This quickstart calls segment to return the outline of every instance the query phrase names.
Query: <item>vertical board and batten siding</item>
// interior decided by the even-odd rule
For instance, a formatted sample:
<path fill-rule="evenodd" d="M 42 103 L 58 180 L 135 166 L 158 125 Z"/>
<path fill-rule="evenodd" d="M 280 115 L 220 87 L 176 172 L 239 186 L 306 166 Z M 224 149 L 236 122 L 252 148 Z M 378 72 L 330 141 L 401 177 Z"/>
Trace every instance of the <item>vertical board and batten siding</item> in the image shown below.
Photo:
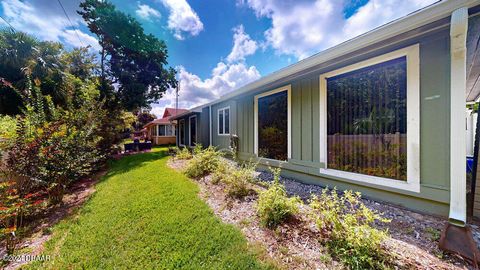
<path fill-rule="evenodd" d="M 394 203 L 418 210 L 441 215 L 448 215 L 449 191 L 449 152 L 450 62 L 449 29 L 445 27 L 431 33 L 400 42 L 390 46 L 383 44 L 380 49 L 371 51 L 360 56 L 354 56 L 345 61 L 340 59 L 341 63 L 333 63 L 327 68 L 320 67 L 305 74 L 300 74 L 297 78 L 284 80 L 255 91 L 251 94 L 235 97 L 236 103 L 236 117 L 232 116 L 232 128 L 236 126 L 239 142 L 240 158 L 247 160 L 254 157 L 254 96 L 258 94 L 290 84 L 292 88 L 292 113 L 291 117 L 292 125 L 292 158 L 286 163 L 281 164 L 284 174 L 295 178 L 303 182 L 331 187 L 336 186 L 340 189 L 353 189 L 373 198 Z M 319 76 L 324 73 L 395 50 L 418 43 L 420 47 L 420 180 L 421 184 L 420 193 L 366 184 L 355 184 L 347 180 L 334 177 L 328 177 L 319 173 L 319 168 L 325 165 L 319 163 L 320 144 L 319 133 Z M 213 123 L 214 135 L 217 135 L 216 110 L 212 110 L 214 114 Z M 224 146 L 225 142 L 215 136 L 212 144 Z M 217 109 L 225 106 L 230 100 L 211 107 Z M 268 164 L 275 165 L 275 161 Z"/>

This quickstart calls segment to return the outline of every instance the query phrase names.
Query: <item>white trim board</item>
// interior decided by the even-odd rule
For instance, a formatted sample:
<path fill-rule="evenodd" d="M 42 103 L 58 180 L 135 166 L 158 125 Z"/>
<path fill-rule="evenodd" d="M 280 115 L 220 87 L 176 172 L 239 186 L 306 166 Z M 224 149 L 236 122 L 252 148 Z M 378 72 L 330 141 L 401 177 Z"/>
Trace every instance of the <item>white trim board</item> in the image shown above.
<path fill-rule="evenodd" d="M 230 106 L 225 106 L 227 107 L 224 107 L 217 109 L 217 135 L 220 136 L 228 136 L 230 135 L 231 123 L 231 111 Z M 226 123 L 225 112 L 227 109 L 229 112 L 229 116 L 228 120 L 229 124 L 229 131 L 227 134 L 225 131 L 225 121 Z M 222 118 L 223 124 L 223 133 L 220 133 L 220 127 L 219 118 L 221 110 L 223 113 L 223 120 Z"/>
<path fill-rule="evenodd" d="M 288 141 L 287 152 L 288 159 L 291 159 L 291 149 L 292 145 L 291 140 L 292 135 L 291 126 L 291 86 L 290 84 L 275 89 L 270 91 L 259 94 L 254 97 L 254 153 L 258 158 L 258 99 L 264 97 L 280 92 L 287 91 L 287 125 L 288 133 L 287 137 Z"/>
<path fill-rule="evenodd" d="M 192 145 L 191 134 L 191 124 L 192 118 L 195 118 L 195 144 L 199 143 L 198 142 L 198 126 L 197 115 L 193 115 L 189 117 L 189 137 L 188 135 L 189 145 L 190 147 L 194 147 L 196 145 Z"/>
<path fill-rule="evenodd" d="M 320 93 L 319 97 L 320 111 L 319 127 L 320 141 L 319 152 L 320 150 L 320 163 L 325 163 L 325 168 L 320 168 L 320 173 L 322 174 L 351 179 L 357 182 L 361 182 L 405 190 L 413 192 L 420 192 L 420 72 L 419 45 L 416 44 L 411 46 L 369 59 L 326 73 L 320 75 L 319 81 L 320 85 Z M 330 169 L 328 169 L 327 136 L 327 78 L 342 74 L 398 58 L 406 56 L 407 66 L 407 169 L 407 182 L 403 181 L 354 173 Z"/>

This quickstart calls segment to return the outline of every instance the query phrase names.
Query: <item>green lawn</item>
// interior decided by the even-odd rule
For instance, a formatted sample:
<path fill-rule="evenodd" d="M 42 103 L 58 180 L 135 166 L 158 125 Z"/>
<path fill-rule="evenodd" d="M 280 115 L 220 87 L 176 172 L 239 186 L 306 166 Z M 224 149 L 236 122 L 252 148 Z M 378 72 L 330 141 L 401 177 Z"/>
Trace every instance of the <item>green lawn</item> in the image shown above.
<path fill-rule="evenodd" d="M 97 191 L 93 196 L 75 216 L 61 222 L 53 230 L 53 237 L 46 245 L 45 255 L 52 255 L 52 261 L 43 264 L 37 263 L 27 266 L 36 269 L 203 269 L 260 269 L 265 267 L 249 249 L 240 231 L 232 226 L 222 223 L 202 200 L 197 197 L 198 188 L 191 180 L 166 166 L 167 159 L 163 149 L 155 148 L 153 152 L 126 157 L 112 163 L 109 172 L 96 187 Z"/>

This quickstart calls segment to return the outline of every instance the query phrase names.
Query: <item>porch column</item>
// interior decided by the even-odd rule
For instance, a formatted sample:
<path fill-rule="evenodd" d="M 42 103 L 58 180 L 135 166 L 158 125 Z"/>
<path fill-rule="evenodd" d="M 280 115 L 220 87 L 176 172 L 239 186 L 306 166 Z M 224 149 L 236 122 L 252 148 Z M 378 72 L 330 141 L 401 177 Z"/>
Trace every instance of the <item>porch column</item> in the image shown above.
<path fill-rule="evenodd" d="M 451 20 L 450 36 L 451 40 L 451 79 L 450 98 L 451 102 L 450 125 L 450 202 L 449 221 L 455 225 L 464 226 L 466 222 L 466 148 L 465 125 L 466 103 L 466 96 L 465 92 L 466 86 L 466 41 L 468 25 L 468 8 L 461 8 L 456 10 L 452 13 Z"/>

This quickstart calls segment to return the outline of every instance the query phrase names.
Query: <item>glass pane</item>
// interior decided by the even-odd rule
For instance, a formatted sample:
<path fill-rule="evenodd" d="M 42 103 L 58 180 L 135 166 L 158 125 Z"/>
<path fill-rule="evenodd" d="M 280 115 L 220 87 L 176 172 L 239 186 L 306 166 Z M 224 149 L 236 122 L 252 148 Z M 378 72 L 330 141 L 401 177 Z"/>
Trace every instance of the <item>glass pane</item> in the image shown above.
<path fill-rule="evenodd" d="M 228 134 L 230 133 L 229 128 L 229 119 L 230 121 L 229 113 L 229 109 L 225 109 L 225 132 L 223 133 Z"/>
<path fill-rule="evenodd" d="M 328 167 L 333 169 L 401 180 L 406 180 L 407 166 L 407 122 L 406 117 L 407 111 L 406 80 L 406 56 L 386 62 L 327 79 L 327 135 Z"/>
<path fill-rule="evenodd" d="M 196 117 L 192 117 L 194 118 L 190 118 L 190 145 L 193 146 L 195 145 L 197 141 L 196 138 L 197 138 L 196 133 L 197 132 L 196 125 Z"/>
<path fill-rule="evenodd" d="M 179 133 L 180 139 L 180 144 L 185 145 L 185 123 L 183 119 L 181 122 L 180 120 L 180 129 Z"/>
<path fill-rule="evenodd" d="M 223 116 L 223 110 L 220 110 L 219 113 L 218 121 L 219 129 L 219 134 L 224 134 Z"/>
<path fill-rule="evenodd" d="M 158 126 L 159 128 L 159 136 L 166 136 L 165 130 L 165 126 L 164 125 L 160 125 Z"/>
<path fill-rule="evenodd" d="M 173 130 L 171 125 L 166 125 L 166 136 L 173 136 Z"/>
<path fill-rule="evenodd" d="M 264 97 L 258 99 L 258 156 L 278 160 L 287 160 L 288 156 L 288 93 L 286 90 L 281 92 Z"/>

